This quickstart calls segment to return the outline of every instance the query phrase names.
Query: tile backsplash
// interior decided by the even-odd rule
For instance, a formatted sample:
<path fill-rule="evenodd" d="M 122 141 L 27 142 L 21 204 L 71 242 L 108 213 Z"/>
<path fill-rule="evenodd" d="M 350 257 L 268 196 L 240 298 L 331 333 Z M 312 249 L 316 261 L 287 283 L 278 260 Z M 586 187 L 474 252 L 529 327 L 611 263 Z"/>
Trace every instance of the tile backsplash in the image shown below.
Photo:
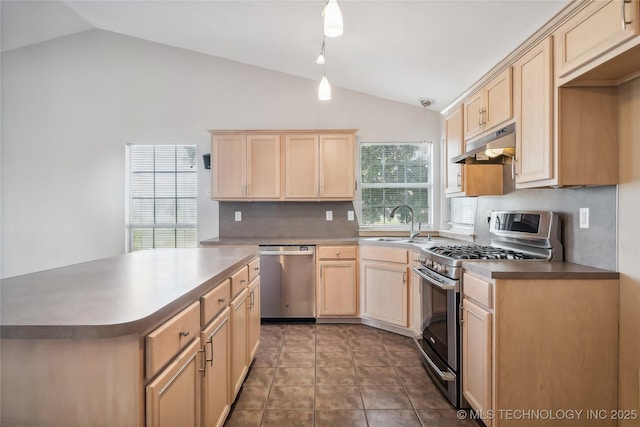
<path fill-rule="evenodd" d="M 221 238 L 240 237 L 278 237 L 282 238 L 317 237 L 331 238 L 336 237 L 358 237 L 358 223 L 356 217 L 353 221 L 348 221 L 348 211 L 354 211 L 353 202 L 219 202 L 219 234 Z M 241 221 L 235 221 L 236 212 L 241 212 Z M 327 221 L 327 211 L 331 212 L 332 220 Z"/>
<path fill-rule="evenodd" d="M 544 189 L 530 189 L 514 191 L 502 196 L 487 196 L 478 198 L 475 232 L 479 243 L 486 244 L 490 242 L 486 212 L 492 210 L 541 210 L 558 212 L 562 225 L 562 235 L 561 240 L 564 247 L 564 257 L 565 261 L 611 270 L 617 270 L 616 216 L 617 208 L 617 186 L 604 186 L 603 187 Z M 579 208 L 590 208 L 590 225 L 588 229 L 579 227 Z"/>

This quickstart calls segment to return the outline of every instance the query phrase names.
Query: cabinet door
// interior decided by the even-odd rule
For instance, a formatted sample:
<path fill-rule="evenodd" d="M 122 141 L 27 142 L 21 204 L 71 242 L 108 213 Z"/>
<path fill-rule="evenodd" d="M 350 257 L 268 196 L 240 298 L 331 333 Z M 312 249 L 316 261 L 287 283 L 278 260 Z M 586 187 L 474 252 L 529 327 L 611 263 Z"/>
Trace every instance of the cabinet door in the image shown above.
<path fill-rule="evenodd" d="M 212 152 L 214 157 L 212 176 L 213 181 L 212 186 L 213 191 L 212 198 L 216 199 L 229 198 L 243 198 L 246 194 L 246 137 L 243 135 L 214 135 Z"/>
<path fill-rule="evenodd" d="M 221 427 L 230 409 L 230 384 L 229 361 L 230 329 L 230 311 L 228 307 L 202 332 L 201 344 L 203 347 L 205 360 L 203 364 L 202 391 L 203 427 Z"/>
<path fill-rule="evenodd" d="M 464 120 L 464 137 L 465 141 L 470 139 L 479 134 L 485 129 L 484 125 L 483 116 L 485 110 L 484 93 L 483 89 L 470 96 L 463 104 L 464 112 L 463 116 Z"/>
<path fill-rule="evenodd" d="M 247 135 L 247 197 L 251 198 L 270 199 L 276 199 L 280 197 L 280 163 L 281 159 L 280 152 L 280 135 Z"/>
<path fill-rule="evenodd" d="M 465 298 L 463 302 L 463 343 L 462 348 L 463 352 L 462 359 L 463 367 L 462 371 L 463 377 L 463 395 L 472 408 L 486 414 L 488 410 L 492 409 L 491 402 L 491 348 L 492 344 L 491 329 L 492 314 L 478 305 Z M 487 424 L 489 427 L 492 420 L 486 420 Z"/>
<path fill-rule="evenodd" d="M 354 199 L 355 176 L 354 169 L 355 165 L 354 156 L 354 137 L 351 135 L 320 135 L 319 139 L 320 173 L 320 193 L 322 198 L 329 199 Z"/>
<path fill-rule="evenodd" d="M 161 372 L 157 378 L 146 387 L 146 425 L 149 427 L 200 426 L 200 385 L 199 356 L 200 340 L 196 339 L 171 363 Z"/>
<path fill-rule="evenodd" d="M 463 153 L 464 149 L 463 126 L 463 110 L 461 104 L 452 110 L 446 118 L 445 127 L 446 171 L 445 176 L 445 194 L 458 193 L 464 191 L 463 182 L 463 167 L 461 164 L 451 163 L 451 159 Z"/>
<path fill-rule="evenodd" d="M 357 285 L 356 260 L 350 260 L 348 261 L 320 261 L 318 265 L 318 276 L 317 308 L 318 316 L 355 316 L 357 313 Z"/>
<path fill-rule="evenodd" d="M 319 198 L 319 154 L 318 145 L 319 143 L 317 135 L 285 135 L 285 197 L 290 199 Z"/>
<path fill-rule="evenodd" d="M 513 117 L 512 98 L 512 67 L 508 67 L 485 86 L 486 111 L 483 118 L 486 123 L 486 130 L 496 127 L 509 120 Z"/>
<path fill-rule="evenodd" d="M 623 0 L 602 0 L 593 2 L 565 23 L 555 34 L 556 40 L 556 73 L 558 77 L 563 77 L 576 69 L 619 45 L 630 38 L 640 33 L 640 2 L 636 0 L 627 1 Z"/>
<path fill-rule="evenodd" d="M 261 322 L 260 315 L 260 278 L 258 277 L 250 284 L 249 289 L 248 303 L 247 307 L 248 313 L 248 341 L 247 364 L 250 365 L 258 349 L 260 338 L 260 326 Z"/>
<path fill-rule="evenodd" d="M 553 101 L 552 40 L 550 36 L 528 52 L 514 64 L 514 98 L 516 118 L 518 125 L 516 129 L 516 185 L 554 178 L 553 155 Z"/>
<path fill-rule="evenodd" d="M 230 377 L 231 389 L 230 401 L 234 400 L 242 385 L 244 379 L 248 370 L 247 357 L 247 330 L 248 296 L 249 292 L 246 288 L 230 303 L 231 315 L 230 323 L 231 327 L 231 349 L 230 353 L 231 363 L 231 373 Z"/>
<path fill-rule="evenodd" d="M 408 327 L 408 308 L 407 265 L 367 261 L 363 261 L 361 277 L 363 281 L 363 301 L 362 316 L 368 317 L 403 327 Z"/>

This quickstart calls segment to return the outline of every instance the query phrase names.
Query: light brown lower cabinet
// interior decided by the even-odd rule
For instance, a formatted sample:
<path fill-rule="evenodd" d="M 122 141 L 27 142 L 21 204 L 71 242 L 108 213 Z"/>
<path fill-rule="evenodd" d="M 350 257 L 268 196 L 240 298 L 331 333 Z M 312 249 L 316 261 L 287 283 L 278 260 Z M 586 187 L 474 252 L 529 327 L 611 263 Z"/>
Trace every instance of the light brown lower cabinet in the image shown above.
<path fill-rule="evenodd" d="M 204 359 L 202 364 L 203 368 L 202 375 L 202 427 L 219 427 L 223 425 L 230 409 L 230 377 L 229 364 L 230 324 L 230 310 L 228 306 L 201 334 L 202 355 Z"/>
<path fill-rule="evenodd" d="M 199 369 L 199 359 L 200 340 L 195 338 L 188 347 L 146 387 L 146 426 L 151 427 L 200 426 L 200 393 L 201 375 Z"/>
<path fill-rule="evenodd" d="M 237 395 L 242 385 L 244 379 L 248 371 L 247 355 L 248 343 L 247 335 L 249 295 L 249 290 L 245 288 L 242 292 L 232 300 L 230 304 L 231 318 L 230 374 L 230 400 L 233 401 Z"/>
<path fill-rule="evenodd" d="M 481 416 L 485 425 L 494 427 L 567 425 L 600 427 L 615 426 L 617 422 L 613 417 L 589 417 L 588 413 L 613 414 L 617 407 L 618 309 L 618 280 L 604 279 L 487 279 L 468 272 L 463 275 L 463 393 L 468 403 Z M 544 418 L 526 419 L 517 418 L 523 414 L 533 414 Z M 558 414 L 569 414 L 576 417 L 573 421 L 558 418 Z"/>
<path fill-rule="evenodd" d="M 492 313 L 487 309 L 472 302 L 469 298 L 464 298 L 463 305 L 463 334 L 462 338 L 463 344 L 462 348 L 463 352 L 463 395 L 470 406 L 481 413 L 487 413 L 491 406 L 491 343 Z M 484 424 L 491 426 L 491 419 L 487 419 Z"/>
<path fill-rule="evenodd" d="M 349 316 L 356 316 L 357 312 L 357 246 L 318 246 L 318 253 L 316 285 L 317 302 L 316 310 L 318 317 Z"/>
<path fill-rule="evenodd" d="M 362 281 L 362 301 L 361 316 L 367 318 L 384 322 L 395 326 L 408 327 L 408 314 L 409 297 L 408 286 L 408 250 L 373 246 L 363 246 L 360 251 L 361 259 L 360 267 L 361 271 L 360 277 Z"/>
<path fill-rule="evenodd" d="M 260 278 L 258 277 L 250 283 L 248 288 L 249 294 L 248 296 L 249 302 L 247 306 L 247 337 L 248 341 L 247 354 L 247 365 L 250 365 L 257 352 L 260 339 L 260 326 L 261 322 L 260 317 Z"/>

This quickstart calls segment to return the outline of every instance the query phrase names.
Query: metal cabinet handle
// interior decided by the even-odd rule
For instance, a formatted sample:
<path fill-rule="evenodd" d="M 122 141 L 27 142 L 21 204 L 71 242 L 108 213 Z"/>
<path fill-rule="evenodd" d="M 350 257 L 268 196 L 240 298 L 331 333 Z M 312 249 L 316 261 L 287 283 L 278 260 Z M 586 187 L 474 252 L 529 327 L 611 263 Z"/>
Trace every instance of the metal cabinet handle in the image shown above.
<path fill-rule="evenodd" d="M 254 267 L 255 272 L 256 271 L 259 271 L 261 269 L 258 267 Z"/>
<path fill-rule="evenodd" d="M 336 257 L 339 257 L 340 256 L 340 252 L 338 250 L 336 253 Z"/>
<path fill-rule="evenodd" d="M 405 270 L 403 273 L 403 284 L 407 283 L 406 282 L 406 278 L 407 274 Z"/>
<path fill-rule="evenodd" d="M 626 26 L 632 24 L 633 21 L 627 21 L 626 16 L 626 11 L 625 6 L 626 4 L 630 4 L 632 0 L 622 0 L 621 3 L 621 13 L 622 31 L 626 31 Z"/>
<path fill-rule="evenodd" d="M 226 300 L 226 298 L 219 298 L 218 301 L 218 303 L 224 303 Z"/>
<path fill-rule="evenodd" d="M 457 187 L 461 187 L 461 173 L 458 173 L 457 176 Z"/>
<path fill-rule="evenodd" d="M 210 344 L 211 352 L 211 358 L 206 358 L 206 347 L 205 350 L 205 362 L 208 362 L 209 362 L 211 367 L 213 367 L 214 352 L 213 341 L 213 336 L 212 336 L 207 340 L 206 344 Z M 205 364 L 206 367 L 206 363 Z"/>
<path fill-rule="evenodd" d="M 179 337 L 185 337 L 189 336 L 190 332 L 191 331 L 179 331 Z"/>
<path fill-rule="evenodd" d="M 480 127 L 482 124 L 482 109 L 479 109 L 478 114 L 478 126 Z"/>
<path fill-rule="evenodd" d="M 248 282 L 244 279 L 241 279 L 240 282 L 241 283 L 245 283 Z"/>
<path fill-rule="evenodd" d="M 199 353 L 204 353 L 204 355 L 202 358 L 202 367 L 198 369 L 198 371 L 203 373 L 203 376 L 206 376 L 206 350 L 204 347 L 198 350 Z"/>
<path fill-rule="evenodd" d="M 518 174 L 516 170 L 516 163 L 519 161 L 514 157 L 512 160 L 512 164 L 511 171 L 512 179 L 516 179 L 515 178 Z"/>

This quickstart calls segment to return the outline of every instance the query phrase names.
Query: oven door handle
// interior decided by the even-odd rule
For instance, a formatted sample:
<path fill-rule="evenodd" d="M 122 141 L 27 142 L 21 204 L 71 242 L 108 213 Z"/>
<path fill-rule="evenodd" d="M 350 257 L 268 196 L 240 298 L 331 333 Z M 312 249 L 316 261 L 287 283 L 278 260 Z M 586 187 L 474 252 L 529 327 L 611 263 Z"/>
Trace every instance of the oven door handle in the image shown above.
<path fill-rule="evenodd" d="M 420 347 L 418 346 L 419 351 L 422 353 L 423 357 L 428 363 L 438 377 L 443 381 L 450 382 L 455 381 L 456 377 L 452 372 L 448 371 L 442 371 Z"/>
<path fill-rule="evenodd" d="M 454 285 L 447 285 L 449 284 L 442 283 L 427 275 L 416 267 L 412 267 L 413 271 L 422 278 L 426 280 L 433 285 L 441 289 L 446 291 L 449 290 L 456 290 L 456 286 Z"/>

